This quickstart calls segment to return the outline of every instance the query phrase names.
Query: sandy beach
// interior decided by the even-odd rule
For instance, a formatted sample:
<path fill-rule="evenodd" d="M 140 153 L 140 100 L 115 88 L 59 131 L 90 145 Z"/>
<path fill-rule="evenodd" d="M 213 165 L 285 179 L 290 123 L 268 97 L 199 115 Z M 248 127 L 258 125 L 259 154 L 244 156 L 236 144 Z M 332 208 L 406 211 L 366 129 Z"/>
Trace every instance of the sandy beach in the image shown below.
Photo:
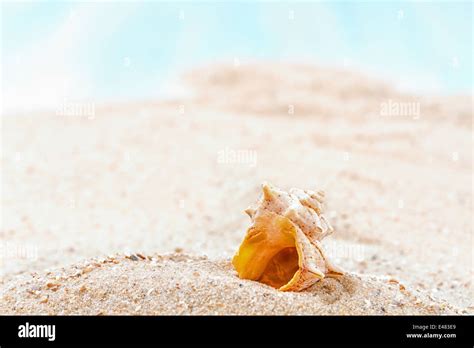
<path fill-rule="evenodd" d="M 439 96 L 417 95 L 399 91 L 386 82 L 352 71 L 299 64 L 264 63 L 217 65 L 192 70 L 182 76 L 182 92 L 173 97 L 138 102 L 97 104 L 87 110 L 65 105 L 61 110 L 4 115 L 2 122 L 2 210 L 0 270 L 0 314 L 154 314 L 318 314 L 331 315 L 388 314 L 473 314 L 472 161 L 472 96 Z M 326 191 L 326 216 L 336 231 L 322 243 L 333 260 L 347 272 L 341 279 L 326 279 L 300 293 L 281 292 L 261 283 L 239 279 L 230 262 L 251 222 L 243 210 L 257 199 L 264 180 L 286 189 L 293 187 Z"/>

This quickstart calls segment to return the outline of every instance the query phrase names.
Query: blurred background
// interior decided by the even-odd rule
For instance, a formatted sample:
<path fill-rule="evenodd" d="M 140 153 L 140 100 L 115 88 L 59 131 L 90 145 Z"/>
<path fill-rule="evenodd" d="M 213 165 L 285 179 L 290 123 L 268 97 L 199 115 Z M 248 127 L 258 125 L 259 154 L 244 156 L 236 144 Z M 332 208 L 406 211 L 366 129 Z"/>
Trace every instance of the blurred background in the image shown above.
<path fill-rule="evenodd" d="M 240 2 L 174 3 L 145 1 L 131 2 L 2 2 L 2 67 L 5 110 L 16 110 L 55 106 L 65 98 L 76 99 L 82 98 L 97 101 L 151 98 L 181 93 L 175 77 L 187 69 L 214 62 L 243 64 L 257 60 L 308 62 L 333 67 L 346 67 L 384 78 L 407 91 L 437 93 L 466 93 L 471 89 L 472 55 L 472 6 L 470 2 L 332 2 L 305 3 L 291 2 Z"/>

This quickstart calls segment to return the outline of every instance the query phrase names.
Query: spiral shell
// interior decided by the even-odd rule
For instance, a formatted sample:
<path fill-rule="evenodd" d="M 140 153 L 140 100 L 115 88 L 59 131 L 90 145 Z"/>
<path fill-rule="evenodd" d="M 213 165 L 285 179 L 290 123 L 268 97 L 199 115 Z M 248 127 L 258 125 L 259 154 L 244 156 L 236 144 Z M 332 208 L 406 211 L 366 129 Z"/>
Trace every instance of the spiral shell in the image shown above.
<path fill-rule="evenodd" d="M 292 188 L 288 193 L 267 183 L 263 183 L 262 187 L 263 193 L 256 206 L 248 208 L 245 212 L 250 216 L 252 223 L 232 262 L 240 278 L 253 280 L 261 282 L 283 291 L 301 291 L 327 276 L 337 276 L 342 275 L 343 271 L 331 263 L 322 248 L 320 241 L 334 231 L 322 213 L 322 206 L 324 198 L 324 193 L 320 191 L 316 192 Z"/>

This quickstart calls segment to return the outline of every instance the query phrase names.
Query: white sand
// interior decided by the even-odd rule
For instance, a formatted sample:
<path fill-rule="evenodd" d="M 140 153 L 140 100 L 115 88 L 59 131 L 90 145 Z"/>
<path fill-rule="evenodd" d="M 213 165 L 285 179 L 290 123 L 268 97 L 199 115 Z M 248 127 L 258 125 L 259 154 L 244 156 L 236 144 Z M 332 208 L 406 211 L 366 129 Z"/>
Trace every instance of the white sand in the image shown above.
<path fill-rule="evenodd" d="M 95 259 L 77 266 L 40 275 L 28 276 L 7 285 L 0 308 L 2 313 L 25 314 L 31 313 L 57 315 L 77 314 L 94 315 L 129 314 L 159 315 L 164 314 L 240 314 L 250 315 L 327 314 L 331 315 L 366 314 L 439 314 L 456 313 L 455 309 L 445 303 L 439 303 L 423 298 L 408 290 L 394 279 L 384 279 L 371 276 L 348 274 L 338 280 L 327 279 L 302 292 L 280 292 L 270 287 L 256 282 L 238 279 L 229 262 L 211 262 L 205 258 L 174 255 L 151 257 L 144 260 L 137 256 L 134 261 L 121 255 L 99 260 Z"/>

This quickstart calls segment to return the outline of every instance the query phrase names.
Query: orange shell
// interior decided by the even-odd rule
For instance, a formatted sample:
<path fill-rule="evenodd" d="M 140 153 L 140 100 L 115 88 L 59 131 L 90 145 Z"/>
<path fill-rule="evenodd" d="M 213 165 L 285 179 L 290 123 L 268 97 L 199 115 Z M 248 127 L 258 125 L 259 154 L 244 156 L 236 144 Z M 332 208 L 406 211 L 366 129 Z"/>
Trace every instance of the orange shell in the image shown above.
<path fill-rule="evenodd" d="M 321 204 L 316 205 L 317 201 L 322 203 L 322 197 L 308 191 L 291 189 L 289 194 L 264 183 L 262 197 L 257 208 L 247 210 L 253 221 L 241 245 L 232 262 L 240 278 L 254 280 L 261 282 L 283 291 L 300 291 L 312 285 L 326 276 L 334 276 L 342 274 L 341 270 L 330 263 L 323 251 L 318 239 L 322 239 L 333 230 L 321 214 Z M 314 204 L 308 202 L 314 198 Z"/>

